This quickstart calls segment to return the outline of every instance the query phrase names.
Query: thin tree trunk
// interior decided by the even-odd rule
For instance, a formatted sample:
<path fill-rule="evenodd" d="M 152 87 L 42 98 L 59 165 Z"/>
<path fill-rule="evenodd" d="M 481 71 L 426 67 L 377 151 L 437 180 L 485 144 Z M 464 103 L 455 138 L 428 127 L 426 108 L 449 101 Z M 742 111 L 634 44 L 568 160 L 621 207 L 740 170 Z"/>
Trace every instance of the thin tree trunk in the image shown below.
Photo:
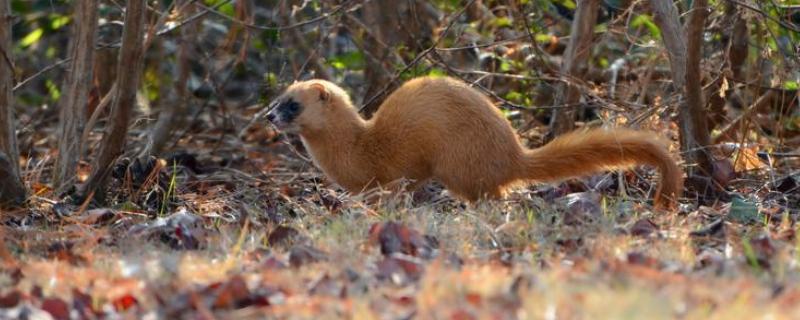
<path fill-rule="evenodd" d="M 14 73 L 12 51 L 11 22 L 10 0 L 0 0 L 0 205 L 18 205 L 25 201 L 26 193 L 25 187 L 21 180 L 18 165 L 19 154 L 16 137 L 14 116 L 12 104 L 13 99 Z"/>
<path fill-rule="evenodd" d="M 701 80 L 702 71 L 700 67 L 702 57 L 703 35 L 708 6 L 708 0 L 694 0 L 686 29 L 687 45 L 686 103 L 686 107 L 681 109 L 680 115 L 682 144 L 686 144 L 685 150 L 697 166 L 699 175 L 706 176 L 712 176 L 712 161 L 710 153 L 706 148 L 710 145 L 710 137 Z"/>
<path fill-rule="evenodd" d="M 695 0 L 685 29 L 681 27 L 677 10 L 672 1 L 660 0 L 651 0 L 650 4 L 654 14 L 656 24 L 661 28 L 661 32 L 668 54 L 673 77 L 673 86 L 684 94 L 685 99 L 679 107 L 679 125 L 681 146 L 686 162 L 690 164 L 688 171 L 690 176 L 699 176 L 710 177 L 712 173 L 712 161 L 710 153 L 707 149 L 710 143 L 710 136 L 708 132 L 704 98 L 702 88 L 700 63 L 702 59 L 702 41 L 707 5 L 707 0 Z"/>
<path fill-rule="evenodd" d="M 556 105 L 568 107 L 554 109 L 550 124 L 551 130 L 551 138 L 570 131 L 574 129 L 576 113 L 574 106 L 580 102 L 580 89 L 572 83 L 573 79 L 580 79 L 585 74 L 591 50 L 594 27 L 596 23 L 599 4 L 599 0 L 580 0 L 576 2 L 577 7 L 574 20 L 572 24 L 570 40 L 567 46 L 561 70 L 562 75 L 566 77 L 567 83 L 561 85 L 561 89 L 556 99 Z"/>
<path fill-rule="evenodd" d="M 58 148 L 59 154 L 54 173 L 54 186 L 59 193 L 74 182 L 77 163 L 81 156 L 82 150 L 81 134 L 85 124 L 88 96 L 93 76 L 94 56 L 94 46 L 96 38 L 97 24 L 97 0 L 83 0 L 74 2 L 74 22 L 71 32 L 68 57 L 72 57 L 71 64 L 62 87 L 62 97 L 59 108 Z"/>
<path fill-rule="evenodd" d="M 661 35 L 668 54 L 673 80 L 673 85 L 676 90 L 682 91 L 685 89 L 686 75 L 686 64 L 687 60 L 686 53 L 686 41 L 677 9 L 671 0 L 650 0 L 650 5 L 654 15 L 654 19 L 661 31 Z"/>
<path fill-rule="evenodd" d="M 399 1 L 385 0 L 374 0 L 363 4 L 363 23 L 371 28 L 371 34 L 375 37 L 365 37 L 364 42 L 369 54 L 377 59 L 366 59 L 365 78 L 366 87 L 363 95 L 364 99 L 361 111 L 365 117 L 370 118 L 378 109 L 386 97 L 400 85 L 396 82 L 389 84 L 394 80 L 394 74 L 398 66 L 392 56 L 397 55 L 398 45 L 404 45 L 413 52 L 422 50 L 426 42 L 431 41 L 435 26 L 440 20 L 439 13 L 432 7 L 428 1 L 410 0 Z"/>
<path fill-rule="evenodd" d="M 105 184 L 114 162 L 122 153 L 124 148 L 131 115 L 136 99 L 136 94 L 143 62 L 144 49 L 143 44 L 145 29 L 146 2 L 138 0 L 127 0 L 122 44 L 117 64 L 118 70 L 116 79 L 117 89 L 114 95 L 109 121 L 97 155 L 92 165 L 92 172 L 82 191 L 83 195 L 87 197 L 96 191 L 96 198 L 102 201 Z"/>
<path fill-rule="evenodd" d="M 181 123 L 185 120 L 184 115 L 187 108 L 189 96 L 187 87 L 191 69 L 189 63 L 189 59 L 194 49 L 194 39 L 193 35 L 197 34 L 197 23 L 192 23 L 181 28 L 181 32 L 180 45 L 177 51 L 177 78 L 174 84 L 174 88 L 177 102 L 173 105 L 165 103 L 159 113 L 158 118 L 154 126 L 149 135 L 148 142 L 142 154 L 146 156 L 159 154 L 167 142 L 171 140 L 173 130 Z M 179 3 L 176 7 L 181 8 L 185 8 L 181 15 L 185 17 L 191 15 L 194 11 L 194 5 L 185 0 Z"/>
<path fill-rule="evenodd" d="M 391 51 L 395 50 L 395 46 L 401 41 L 399 32 L 397 32 L 398 21 L 402 8 L 391 5 L 392 1 L 388 0 L 376 0 L 364 4 L 364 23 L 372 28 L 372 33 L 375 37 L 366 37 L 364 41 L 369 54 L 378 59 L 366 61 L 365 76 L 366 86 L 363 103 L 367 103 L 362 110 L 366 117 L 370 118 L 388 94 L 392 92 L 398 85 L 394 84 L 388 88 L 387 92 L 381 92 L 392 78 L 392 72 L 393 68 L 388 57 Z"/>

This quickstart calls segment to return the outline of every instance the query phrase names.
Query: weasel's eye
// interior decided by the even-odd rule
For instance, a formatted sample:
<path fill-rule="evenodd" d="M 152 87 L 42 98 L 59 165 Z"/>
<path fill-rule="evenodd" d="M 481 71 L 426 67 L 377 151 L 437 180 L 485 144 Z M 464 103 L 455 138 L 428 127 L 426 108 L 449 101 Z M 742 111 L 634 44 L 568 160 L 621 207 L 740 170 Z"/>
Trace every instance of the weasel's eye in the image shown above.
<path fill-rule="evenodd" d="M 288 100 L 282 102 L 278 107 L 277 112 L 281 115 L 281 119 L 287 122 L 291 122 L 298 117 L 302 110 L 302 107 L 303 106 L 291 99 L 286 99 Z"/>

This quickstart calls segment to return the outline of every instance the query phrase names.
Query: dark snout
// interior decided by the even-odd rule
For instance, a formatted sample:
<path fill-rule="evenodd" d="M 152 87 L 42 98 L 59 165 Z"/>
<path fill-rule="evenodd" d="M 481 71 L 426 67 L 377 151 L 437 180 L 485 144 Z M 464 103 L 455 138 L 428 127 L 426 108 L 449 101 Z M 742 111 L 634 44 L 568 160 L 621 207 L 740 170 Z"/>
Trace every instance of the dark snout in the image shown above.
<path fill-rule="evenodd" d="M 294 125 L 297 118 L 302 110 L 301 105 L 290 98 L 282 101 L 277 101 L 273 103 L 270 111 L 267 115 L 267 119 L 276 127 L 281 130 L 291 129 Z"/>

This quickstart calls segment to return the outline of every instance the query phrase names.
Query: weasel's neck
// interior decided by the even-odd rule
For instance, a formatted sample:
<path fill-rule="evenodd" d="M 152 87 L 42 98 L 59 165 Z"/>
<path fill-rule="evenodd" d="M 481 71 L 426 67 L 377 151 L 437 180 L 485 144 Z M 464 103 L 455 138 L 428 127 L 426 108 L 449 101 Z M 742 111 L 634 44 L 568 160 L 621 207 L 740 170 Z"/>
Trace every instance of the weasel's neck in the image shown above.
<path fill-rule="evenodd" d="M 323 132 L 301 135 L 306 148 L 312 157 L 316 165 L 320 167 L 326 174 L 339 184 L 348 189 L 360 189 L 367 185 L 374 176 L 367 156 L 365 156 L 361 141 L 370 124 L 355 113 L 355 118 L 346 120 L 332 125 Z"/>

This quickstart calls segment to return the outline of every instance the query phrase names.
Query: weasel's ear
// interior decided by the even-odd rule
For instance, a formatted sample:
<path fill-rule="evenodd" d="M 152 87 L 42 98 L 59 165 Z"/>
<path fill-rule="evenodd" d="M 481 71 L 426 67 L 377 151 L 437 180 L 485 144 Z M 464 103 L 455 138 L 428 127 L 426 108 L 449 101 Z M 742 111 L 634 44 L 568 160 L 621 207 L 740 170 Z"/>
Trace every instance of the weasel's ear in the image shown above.
<path fill-rule="evenodd" d="M 330 93 L 324 85 L 319 83 L 314 83 L 310 85 L 312 86 L 310 87 L 317 91 L 318 91 L 319 97 L 319 99 L 323 101 L 327 101 L 330 97 Z"/>

